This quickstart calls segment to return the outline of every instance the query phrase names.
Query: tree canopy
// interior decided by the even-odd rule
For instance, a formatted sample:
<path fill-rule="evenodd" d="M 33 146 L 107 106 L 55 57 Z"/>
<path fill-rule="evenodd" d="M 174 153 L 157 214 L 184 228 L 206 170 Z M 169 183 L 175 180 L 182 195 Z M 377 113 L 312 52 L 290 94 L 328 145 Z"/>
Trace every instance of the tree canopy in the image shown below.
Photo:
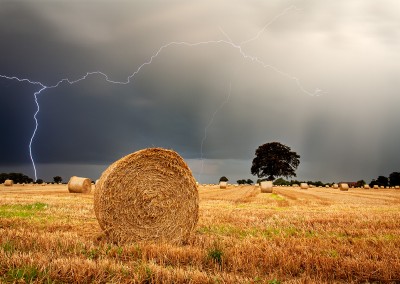
<path fill-rule="evenodd" d="M 400 172 L 392 172 L 389 176 L 389 180 L 390 186 L 399 186 L 400 184 Z"/>
<path fill-rule="evenodd" d="M 62 177 L 60 176 L 57 176 L 53 177 L 54 182 L 57 183 L 61 183 L 62 181 Z"/>
<path fill-rule="evenodd" d="M 253 160 L 251 169 L 251 173 L 258 176 L 260 178 L 265 177 L 269 180 L 273 180 L 279 176 L 283 176 L 287 178 L 292 176 L 296 176 L 295 172 L 300 162 L 300 156 L 295 152 L 291 151 L 291 148 L 278 142 L 271 142 L 259 146 L 255 153 L 256 156 Z"/>
<path fill-rule="evenodd" d="M 224 176 L 222 176 L 219 180 L 219 182 L 227 182 L 228 180 L 228 178 Z"/>

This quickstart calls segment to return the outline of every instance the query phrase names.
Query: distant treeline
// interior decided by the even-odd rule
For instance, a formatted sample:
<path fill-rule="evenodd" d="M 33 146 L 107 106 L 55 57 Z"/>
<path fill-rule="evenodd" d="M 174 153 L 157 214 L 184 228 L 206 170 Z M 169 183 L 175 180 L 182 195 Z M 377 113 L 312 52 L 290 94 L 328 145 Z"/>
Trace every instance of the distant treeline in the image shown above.
<path fill-rule="evenodd" d="M 30 183 L 34 181 L 33 179 L 21 173 L 1 173 L 0 176 L 0 183 L 4 183 L 4 181 L 8 179 L 13 180 L 14 183 Z"/>
<path fill-rule="evenodd" d="M 14 183 L 35 183 L 40 184 L 44 183 L 44 180 L 40 179 L 35 180 L 21 173 L 1 173 L 0 176 L 0 184 L 4 183 L 4 181 L 8 179 L 13 180 Z M 54 178 L 53 176 L 53 181 L 49 181 L 49 183 L 61 183 L 62 181 L 62 177 L 60 176 L 55 176 Z"/>
<path fill-rule="evenodd" d="M 321 181 L 306 181 L 292 180 L 288 181 L 282 178 L 279 178 L 272 182 L 275 185 L 287 186 L 291 186 L 295 184 L 299 185 L 302 183 L 307 183 L 308 185 L 312 185 L 317 187 L 321 186 L 323 187 L 327 186 L 331 186 L 336 183 L 344 182 L 349 184 L 349 186 L 359 187 L 363 187 L 367 183 L 363 180 L 353 181 L 339 181 L 335 182 L 325 183 Z M 368 183 L 370 187 L 373 187 L 375 185 L 387 187 L 385 186 L 400 186 L 400 172 L 392 172 L 388 177 L 382 176 L 378 176 L 378 178 L 374 179 L 369 183 Z M 250 179 L 242 179 L 237 181 L 238 184 L 251 184 L 254 182 Z M 228 181 L 228 177 L 227 179 L 224 175 L 219 181 Z M 264 179 L 257 179 L 257 183 L 267 180 L 266 178 Z"/>

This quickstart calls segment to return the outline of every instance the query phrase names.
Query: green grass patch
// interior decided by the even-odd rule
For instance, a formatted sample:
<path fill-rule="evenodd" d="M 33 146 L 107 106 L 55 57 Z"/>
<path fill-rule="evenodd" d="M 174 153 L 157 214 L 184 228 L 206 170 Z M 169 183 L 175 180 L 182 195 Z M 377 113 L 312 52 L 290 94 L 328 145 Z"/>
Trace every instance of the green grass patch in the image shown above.
<path fill-rule="evenodd" d="M 326 250 L 325 254 L 330 257 L 333 258 L 338 258 L 339 256 L 339 254 L 336 250 L 332 249 L 327 251 Z"/>
<path fill-rule="evenodd" d="M 224 253 L 223 253 L 222 249 L 216 246 L 217 247 L 213 247 L 208 250 L 207 255 L 208 258 L 217 263 L 220 265 L 222 264 L 223 258 Z"/>
<path fill-rule="evenodd" d="M 15 251 L 16 250 L 14 245 L 12 241 L 6 241 L 6 242 L 1 244 L 0 246 L 6 254 L 7 255 L 9 256 L 13 254 Z"/>
<path fill-rule="evenodd" d="M 276 200 L 285 200 L 285 198 L 275 193 L 271 193 L 269 196 L 269 198 Z"/>
<path fill-rule="evenodd" d="M 30 283 L 41 280 L 40 281 L 41 283 L 45 282 L 46 283 L 53 283 L 47 278 L 45 273 L 41 272 L 37 267 L 31 266 L 24 266 L 22 267 L 12 268 L 8 270 L 4 278 L 7 282 L 12 282 L 16 283 L 16 282 Z"/>
<path fill-rule="evenodd" d="M 32 204 L 28 204 L 0 205 L 0 217 L 3 218 L 29 218 L 33 216 L 38 212 L 42 211 L 48 208 L 48 205 L 44 203 L 37 202 Z"/>

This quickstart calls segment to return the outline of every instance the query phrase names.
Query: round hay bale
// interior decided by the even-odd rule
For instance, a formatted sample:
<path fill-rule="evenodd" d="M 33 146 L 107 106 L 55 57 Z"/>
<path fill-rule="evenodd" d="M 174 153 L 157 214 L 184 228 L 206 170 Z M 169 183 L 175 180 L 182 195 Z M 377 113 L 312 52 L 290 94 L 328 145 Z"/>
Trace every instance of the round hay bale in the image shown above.
<path fill-rule="evenodd" d="M 90 193 L 91 189 L 91 180 L 88 178 L 73 176 L 72 176 L 69 181 L 68 184 L 68 189 L 70 193 Z"/>
<path fill-rule="evenodd" d="M 395 186 L 395 189 L 400 189 L 400 186 Z"/>
<path fill-rule="evenodd" d="M 301 189 L 308 189 L 308 187 L 309 187 L 307 183 L 301 183 L 300 186 Z"/>
<path fill-rule="evenodd" d="M 370 189 L 370 186 L 367 184 L 366 184 L 362 187 L 365 189 Z"/>
<path fill-rule="evenodd" d="M 101 176 L 94 195 L 94 210 L 100 226 L 111 241 L 118 242 L 157 241 L 168 241 L 172 243 L 181 243 L 186 241 L 194 229 L 198 221 L 199 199 L 197 186 L 191 171 L 183 159 L 175 151 L 159 148 L 148 148 L 128 155 L 115 162 L 106 169 Z"/>
<path fill-rule="evenodd" d="M 341 191 L 348 191 L 349 189 L 349 187 L 347 183 L 341 183 L 339 188 L 340 188 Z"/>
<path fill-rule="evenodd" d="M 4 186 L 13 186 L 14 183 L 13 180 L 8 179 L 4 181 Z"/>
<path fill-rule="evenodd" d="M 262 181 L 260 184 L 261 188 L 261 192 L 264 193 L 272 193 L 273 191 L 273 185 L 272 181 Z"/>
<path fill-rule="evenodd" d="M 335 183 L 335 184 L 332 185 L 332 188 L 337 189 L 339 188 L 339 185 Z"/>
<path fill-rule="evenodd" d="M 221 181 L 219 184 L 220 189 L 226 189 L 227 187 L 227 182 L 225 182 Z"/>

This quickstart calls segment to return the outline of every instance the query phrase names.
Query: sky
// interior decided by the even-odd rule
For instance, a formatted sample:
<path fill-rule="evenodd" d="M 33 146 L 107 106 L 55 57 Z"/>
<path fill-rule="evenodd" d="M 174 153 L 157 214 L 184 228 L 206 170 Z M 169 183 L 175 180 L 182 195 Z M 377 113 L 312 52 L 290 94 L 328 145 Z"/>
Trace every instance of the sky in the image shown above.
<path fill-rule="evenodd" d="M 48 181 L 59 174 L 66 182 L 72 174 L 97 179 L 111 163 L 128 154 L 147 147 L 161 147 L 176 150 L 185 160 L 200 183 L 217 183 L 221 176 L 226 176 L 233 183 L 240 179 L 258 179 L 250 174 L 251 163 L 258 146 L 272 141 L 282 142 L 301 156 L 296 179 L 331 182 L 367 180 L 400 170 L 400 95 L 400 1 L 345 0 L 271 1 L 249 0 L 104 1 L 85 0 L 79 1 L 56 1 L 0 0 L 0 172 L 22 172 L 34 178 L 34 170 L 29 151 L 29 145 L 35 129 L 35 91 L 40 110 L 37 115 L 38 127 L 30 145 L 38 177 Z"/>

